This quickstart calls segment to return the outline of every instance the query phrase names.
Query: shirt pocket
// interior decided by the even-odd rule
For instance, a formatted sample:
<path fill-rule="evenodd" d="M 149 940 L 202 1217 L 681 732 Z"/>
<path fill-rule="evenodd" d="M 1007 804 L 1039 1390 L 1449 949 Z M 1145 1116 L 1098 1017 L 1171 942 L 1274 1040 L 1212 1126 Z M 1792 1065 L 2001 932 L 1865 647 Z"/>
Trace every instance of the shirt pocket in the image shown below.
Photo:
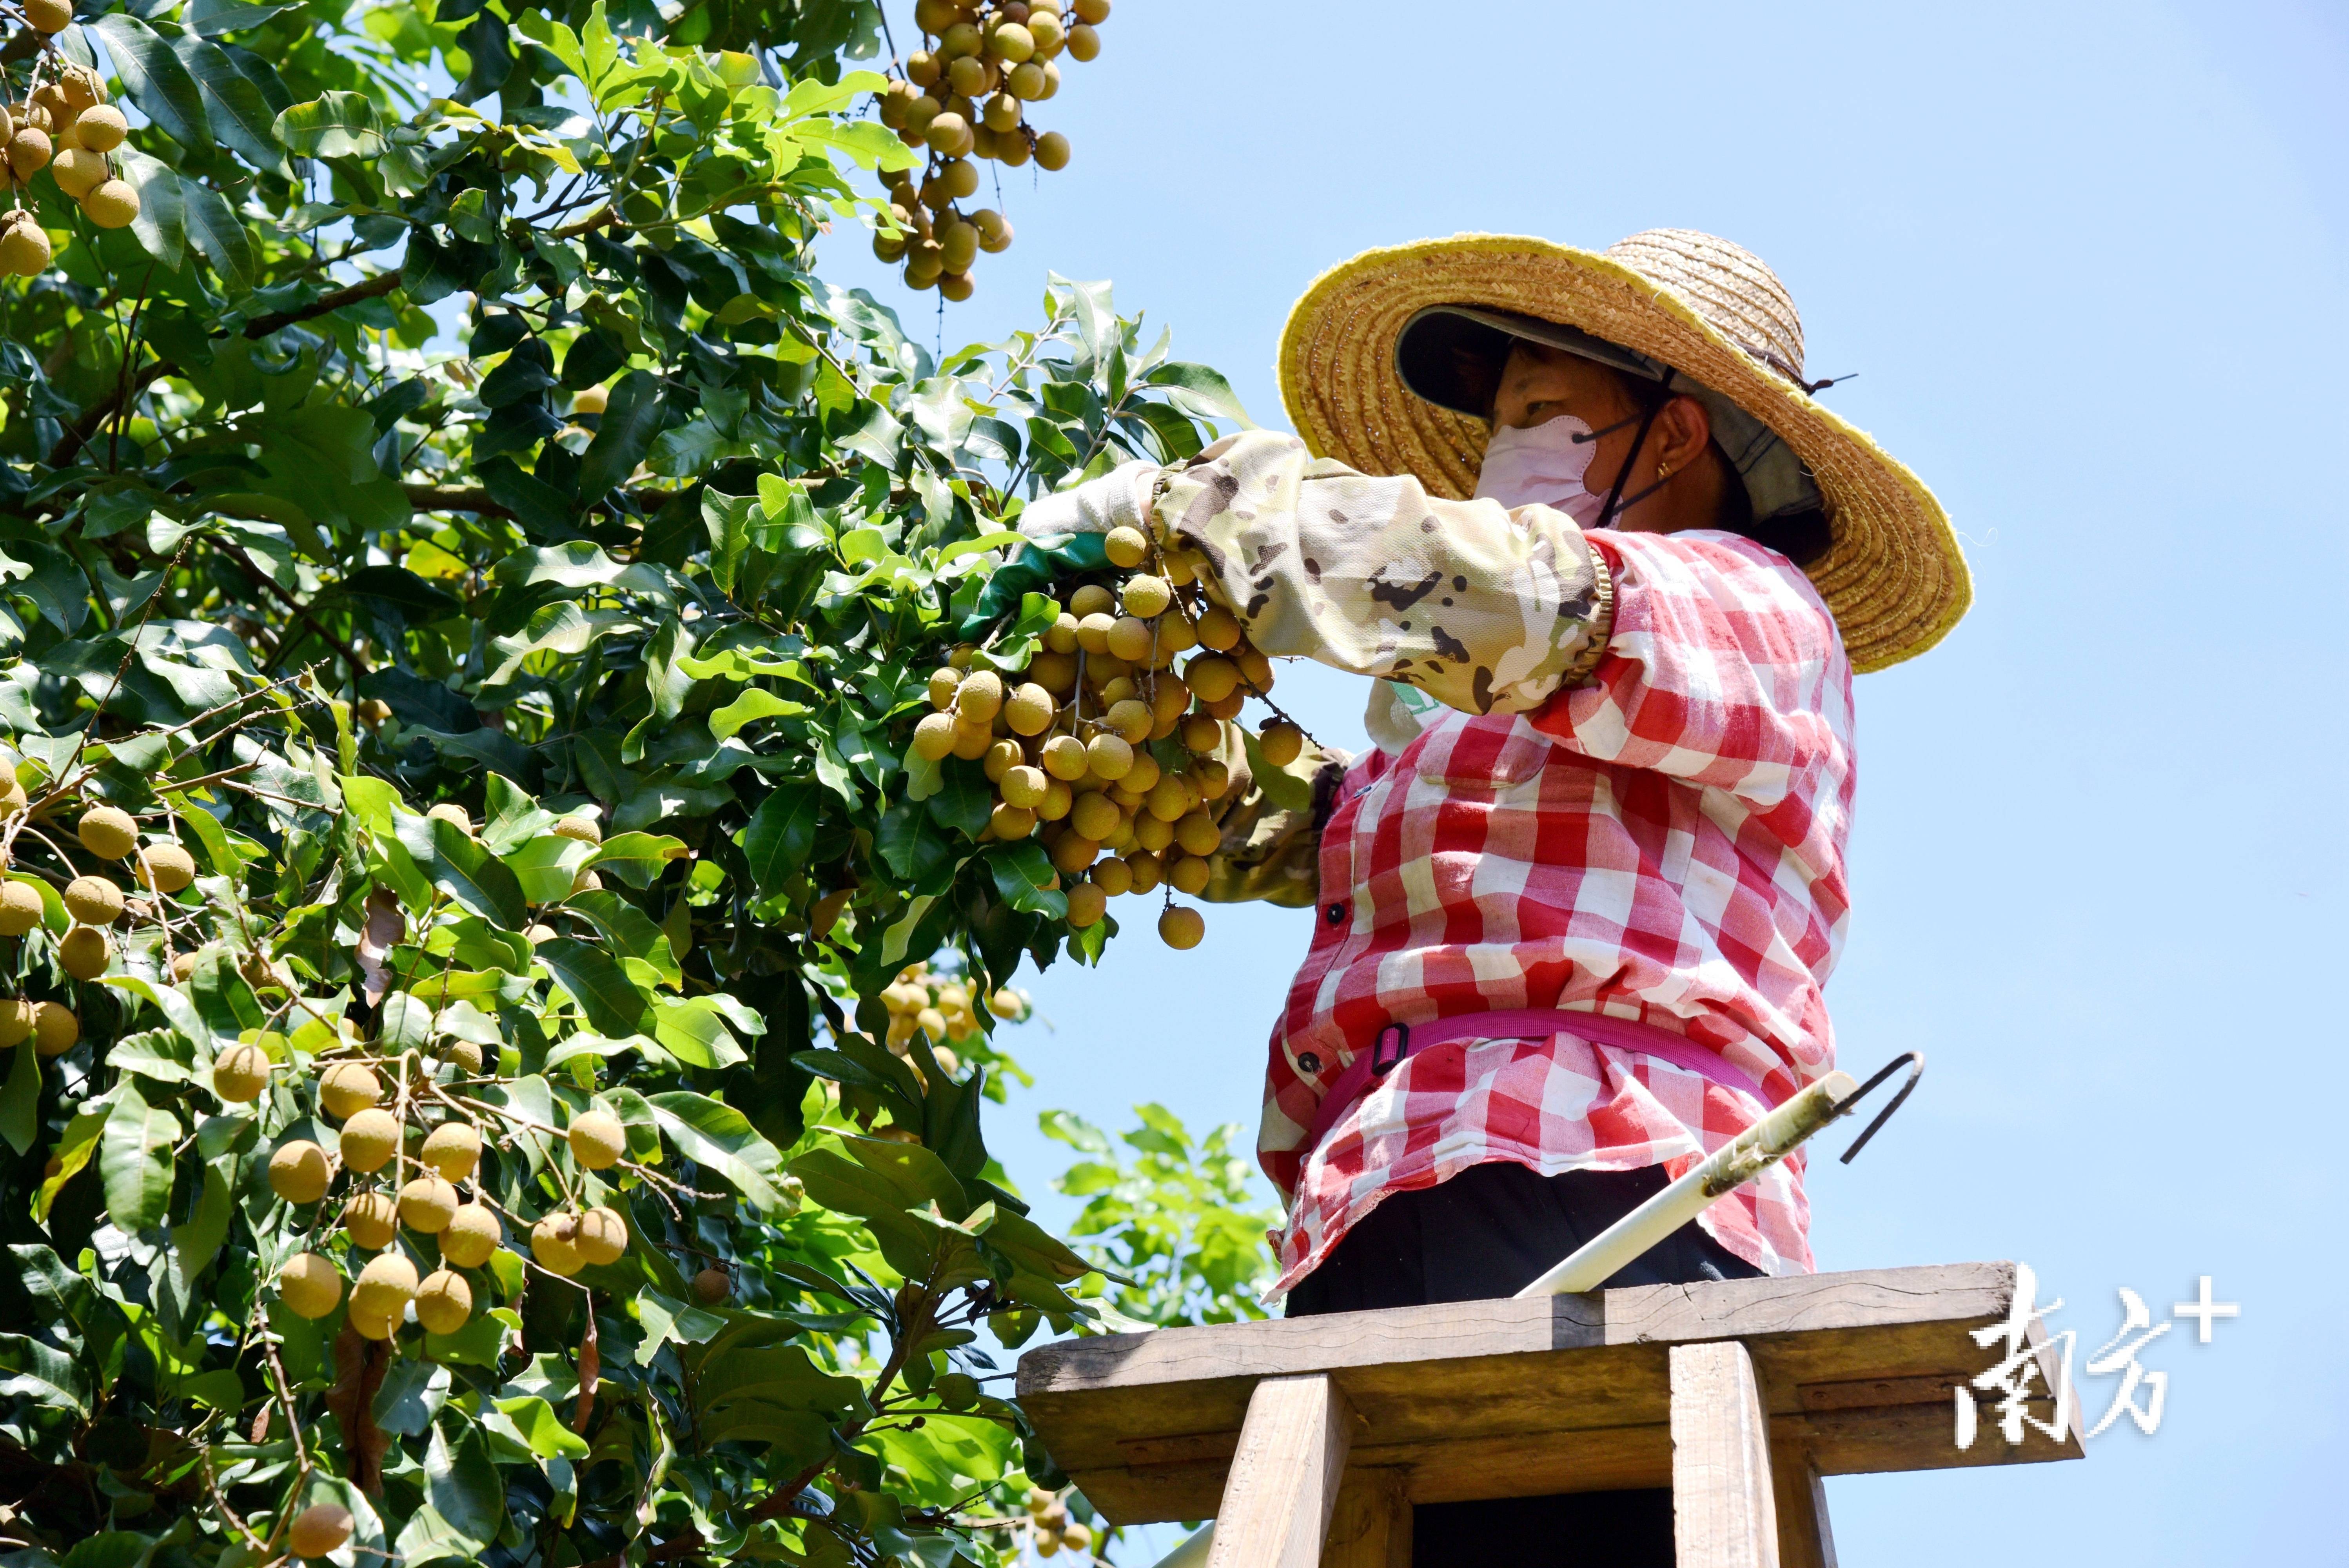
<path fill-rule="evenodd" d="M 1551 757 L 1554 743 L 1518 715 L 1497 714 L 1482 716 L 1462 715 L 1433 724 L 1410 748 L 1409 763 L 1417 780 L 1452 789 L 1507 791 L 1537 780 Z"/>

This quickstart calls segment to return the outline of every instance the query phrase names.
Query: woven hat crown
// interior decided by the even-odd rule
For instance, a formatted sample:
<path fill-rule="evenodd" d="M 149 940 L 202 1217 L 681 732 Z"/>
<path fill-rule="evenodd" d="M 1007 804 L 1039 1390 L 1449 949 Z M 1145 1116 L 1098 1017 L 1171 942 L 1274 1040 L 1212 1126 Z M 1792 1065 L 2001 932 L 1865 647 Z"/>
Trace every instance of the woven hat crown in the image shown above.
<path fill-rule="evenodd" d="M 1726 240 L 1693 230 L 1661 228 L 1633 234 L 1609 247 L 1603 254 L 1666 290 L 1749 355 L 1800 385 L 1805 379 L 1804 336 L 1799 315 L 1789 293 L 1775 273 L 1754 253 Z"/>

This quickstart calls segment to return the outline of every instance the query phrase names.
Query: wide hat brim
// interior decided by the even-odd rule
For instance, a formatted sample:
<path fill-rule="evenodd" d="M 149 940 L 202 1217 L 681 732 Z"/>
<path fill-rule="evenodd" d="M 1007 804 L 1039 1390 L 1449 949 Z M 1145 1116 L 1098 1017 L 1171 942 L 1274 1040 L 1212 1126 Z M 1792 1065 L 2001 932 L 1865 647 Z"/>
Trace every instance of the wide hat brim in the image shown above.
<path fill-rule="evenodd" d="M 1464 235 L 1368 251 L 1320 275 L 1294 306 L 1282 334 L 1278 372 L 1291 426 L 1311 451 L 1370 474 L 1415 476 L 1432 493 L 1454 500 L 1473 495 L 1489 431 L 1485 422 L 1431 402 L 1407 388 L 1396 366 L 1396 343 L 1406 323 L 1429 305 L 1471 305 L 1566 324 L 1646 356 L 1727 397 L 1774 430 L 1810 469 L 1826 505 L 1833 544 L 1806 570 L 1835 616 L 1855 671 L 1881 669 L 1928 650 L 1957 624 L 1971 602 L 1971 574 L 1944 511 L 1910 470 L 1793 383 L 1747 353 L 1673 291 L 1609 257 L 1527 236 Z"/>

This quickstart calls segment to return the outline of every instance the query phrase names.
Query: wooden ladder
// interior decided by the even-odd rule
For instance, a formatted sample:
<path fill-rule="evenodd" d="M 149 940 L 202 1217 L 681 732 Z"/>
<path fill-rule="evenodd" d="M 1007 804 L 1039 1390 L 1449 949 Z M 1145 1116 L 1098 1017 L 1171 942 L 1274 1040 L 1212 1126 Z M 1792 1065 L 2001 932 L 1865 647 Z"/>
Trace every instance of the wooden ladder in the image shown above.
<path fill-rule="evenodd" d="M 2077 1408 L 2060 1442 L 2027 1427 L 2023 1443 L 2007 1445 L 1994 1410 L 1984 1408 L 1971 1448 L 1954 1444 L 1954 1399 L 2003 1353 L 1976 1345 L 1971 1331 L 2004 1323 L 2014 1300 L 2014 1265 L 1987 1263 L 1627 1289 L 1526 1300 L 1496 1300 L 1078 1339 L 1040 1346 L 1019 1360 L 1019 1395 L 1047 1449 L 1112 1524 L 1216 1519 L 1212 1568 L 1408 1568 L 1413 1504 L 1670 1485 L 1673 1493 L 1677 1561 L 1686 1568 L 1829 1568 L 1836 1561 L 1820 1477 L 2080 1458 Z M 2057 1366 L 2033 1324 L 2041 1368 L 2030 1413 L 2049 1424 Z"/>

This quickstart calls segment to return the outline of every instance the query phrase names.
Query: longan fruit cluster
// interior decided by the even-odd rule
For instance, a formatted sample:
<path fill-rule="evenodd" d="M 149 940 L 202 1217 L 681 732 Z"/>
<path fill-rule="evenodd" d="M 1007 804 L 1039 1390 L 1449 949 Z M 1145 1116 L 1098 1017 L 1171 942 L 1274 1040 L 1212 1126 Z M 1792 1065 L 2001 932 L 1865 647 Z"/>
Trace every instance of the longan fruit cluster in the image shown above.
<path fill-rule="evenodd" d="M 119 807 L 99 805 L 83 812 L 76 831 L 83 849 L 102 861 L 133 861 L 132 874 L 150 893 L 165 895 L 181 891 L 193 882 L 196 865 L 188 851 L 174 841 L 141 845 L 136 819 Z M 73 877 L 62 890 L 62 901 L 74 923 L 57 943 L 57 964 L 76 981 L 91 982 L 106 974 L 115 958 L 111 930 L 130 908 L 122 885 L 102 872 Z M 61 1056 L 78 1042 L 81 1026 L 77 1013 L 60 1002 L 0 997 L 0 1049 L 31 1040 L 41 1056 Z M 46 908 L 38 888 L 25 881 L 0 882 L 0 937 L 23 937 L 43 923 Z M 5 775 L 5 789 L 0 790 L 0 819 L 20 817 L 29 805 L 22 785 L 11 775 Z"/>
<path fill-rule="evenodd" d="M 286 1141 L 271 1157 L 268 1180 L 276 1195 L 299 1208 L 323 1203 L 340 1172 L 348 1174 L 336 1222 L 348 1241 L 352 1256 L 373 1252 L 350 1284 L 349 1321 L 364 1336 L 381 1340 L 394 1336 L 410 1315 L 430 1334 L 455 1334 L 473 1316 L 475 1298 L 472 1277 L 508 1240 L 502 1213 L 478 1179 L 483 1133 L 472 1122 L 450 1115 L 431 1120 L 423 1112 L 425 1078 L 395 1095 L 371 1062 L 346 1057 L 322 1065 L 312 1086 L 319 1113 L 342 1124 L 333 1154 L 307 1139 Z M 616 1262 L 629 1246 L 629 1228 L 618 1209 L 565 1204 L 533 1223 L 526 1249 L 539 1268 L 566 1279 L 588 1265 Z M 325 1318 L 343 1301 L 344 1274 L 332 1258 L 313 1248 L 295 1255 L 279 1273 L 278 1292 L 290 1309 L 305 1318 Z M 627 1158 L 626 1130 L 611 1113 L 593 1109 L 573 1114 L 563 1135 L 574 1163 L 584 1171 L 605 1171 Z M 258 1045 L 247 1043 L 223 1052 L 213 1067 L 214 1088 L 225 1100 L 248 1101 L 267 1088 L 272 1063 Z M 419 1274 L 416 1257 L 438 1257 L 429 1272 Z"/>
<path fill-rule="evenodd" d="M 1191 562 L 1133 528 L 1118 528 L 1104 542 L 1119 582 L 1074 585 L 1023 671 L 971 670 L 968 650 L 929 677 L 930 713 L 914 729 L 913 752 L 934 763 L 951 757 L 981 762 L 997 799 L 985 837 L 1008 841 L 1040 836 L 1067 892 L 1071 928 L 1083 930 L 1102 919 L 1110 896 L 1167 889 L 1193 896 L 1206 890 L 1223 833 L 1208 807 L 1229 792 L 1231 771 L 1219 756 L 1248 696 L 1268 694 L 1275 680 L 1268 658 L 1247 643 L 1237 618 L 1207 599 Z M 1302 753 L 1304 732 L 1284 718 L 1264 725 L 1257 743 L 1268 761 L 1284 767 Z M 1195 910 L 1171 903 L 1171 893 L 1158 928 L 1168 945 L 1185 950 L 1202 940 L 1205 922 Z"/>
<path fill-rule="evenodd" d="M 1027 1502 L 1030 1533 L 1039 1558 L 1050 1558 L 1063 1550 L 1080 1553 L 1087 1552 L 1092 1543 L 1092 1532 L 1083 1524 L 1071 1520 L 1064 1501 L 1055 1493 L 1040 1489 L 1031 1489 Z"/>
<path fill-rule="evenodd" d="M 1036 132 L 1027 120 L 1027 105 L 1053 98 L 1060 85 L 1060 58 L 1088 62 L 1100 53 L 1098 25 L 1109 16 L 1111 0 L 917 0 L 914 14 L 926 44 L 905 59 L 903 74 L 880 98 L 879 119 L 909 146 L 927 148 L 931 155 L 918 180 L 907 170 L 888 177 L 893 216 L 899 232 L 876 234 L 874 254 L 885 263 L 903 261 L 905 282 L 916 290 L 936 288 L 947 300 L 966 300 L 974 293 L 969 270 L 978 252 L 1000 253 L 1013 241 L 1012 225 L 992 208 L 964 209 L 980 183 L 974 158 L 1018 168 L 1032 160 L 1045 171 L 1064 169 L 1071 155 L 1068 139 L 1059 131 Z"/>
<path fill-rule="evenodd" d="M 900 971 L 894 983 L 880 994 L 891 1017 L 885 1043 L 892 1053 L 904 1057 L 916 1034 L 926 1035 L 941 1067 L 950 1074 L 959 1070 L 959 1059 L 947 1043 L 963 1044 L 984 1031 L 977 1009 L 980 1005 L 996 1016 L 1009 1021 L 1025 1020 L 1032 1009 L 1029 997 L 1008 985 L 978 1001 L 969 985 L 959 977 L 932 975 L 926 963 L 918 963 Z"/>
<path fill-rule="evenodd" d="M 64 62 L 45 38 L 43 55 L 34 72 L 36 84 L 44 72 L 54 72 L 49 81 L 36 85 L 25 101 L 0 106 L 0 181 L 16 200 L 0 222 L 0 272 L 34 277 L 47 271 L 54 259 L 51 238 L 20 200 L 35 175 L 47 168 L 58 189 L 98 228 L 116 229 L 129 225 L 140 212 L 137 190 L 120 177 L 111 155 L 128 136 L 128 119 L 108 101 L 103 77 L 88 67 Z"/>

